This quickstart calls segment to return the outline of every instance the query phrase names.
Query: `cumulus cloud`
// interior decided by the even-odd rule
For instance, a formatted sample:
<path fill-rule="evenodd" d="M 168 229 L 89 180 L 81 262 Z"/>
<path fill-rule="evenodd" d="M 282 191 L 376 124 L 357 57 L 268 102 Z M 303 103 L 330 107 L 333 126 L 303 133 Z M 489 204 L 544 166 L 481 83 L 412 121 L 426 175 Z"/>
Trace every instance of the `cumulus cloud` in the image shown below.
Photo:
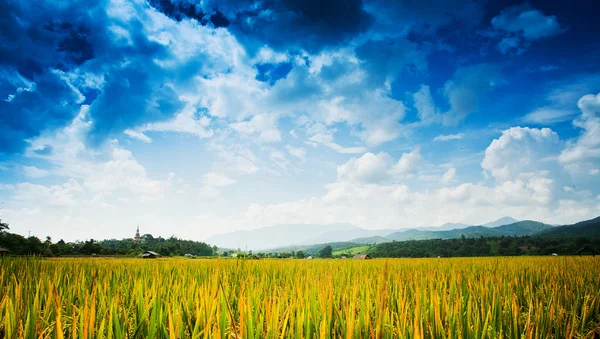
<path fill-rule="evenodd" d="M 447 184 L 453 181 L 456 177 L 456 170 L 454 167 L 450 167 L 443 175 L 440 180 L 441 183 L 443 184 Z"/>
<path fill-rule="evenodd" d="M 573 121 L 574 126 L 582 129 L 581 135 L 564 150 L 560 155 L 560 161 L 566 166 L 597 166 L 600 158 L 600 93 L 596 95 L 591 94 L 582 96 L 578 102 L 578 106 L 581 111 L 581 115 Z"/>
<path fill-rule="evenodd" d="M 411 175 L 416 174 L 423 160 L 418 147 L 410 152 L 403 154 L 396 163 L 389 154 L 382 152 L 375 154 L 369 152 L 358 158 L 353 158 L 349 160 L 344 164 L 337 167 L 338 180 L 362 183 L 366 184 L 373 183 L 393 182 Z"/>
<path fill-rule="evenodd" d="M 556 156 L 560 149 L 561 144 L 558 136 L 555 132 L 548 128 L 539 129 L 531 128 L 514 127 L 503 131 L 501 136 L 497 139 L 493 140 L 486 150 L 484 158 L 481 165 L 484 170 L 489 173 L 500 183 L 518 178 L 520 174 L 528 172 L 533 172 L 544 168 L 543 164 L 549 160 L 548 157 Z"/>
<path fill-rule="evenodd" d="M 338 176 L 339 179 L 359 182 L 364 183 L 372 183 L 386 181 L 390 179 L 390 171 L 392 164 L 392 159 L 387 153 L 381 152 L 377 155 L 369 152 L 358 158 L 353 158 L 337 168 Z"/>

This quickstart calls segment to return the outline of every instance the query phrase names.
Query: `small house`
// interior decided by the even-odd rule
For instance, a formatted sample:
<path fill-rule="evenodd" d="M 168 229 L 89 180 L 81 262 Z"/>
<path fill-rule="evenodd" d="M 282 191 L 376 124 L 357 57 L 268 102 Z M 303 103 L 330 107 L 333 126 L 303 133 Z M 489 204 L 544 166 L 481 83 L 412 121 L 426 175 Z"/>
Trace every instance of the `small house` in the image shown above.
<path fill-rule="evenodd" d="M 314 258 L 311 256 L 309 256 L 305 259 L 310 260 Z"/>
<path fill-rule="evenodd" d="M 356 260 L 361 260 L 372 259 L 368 254 L 357 254 L 352 258 Z"/>
<path fill-rule="evenodd" d="M 4 255 L 9 253 L 10 251 L 4 248 L 0 247 L 0 256 L 4 256 Z"/>
<path fill-rule="evenodd" d="M 152 259 L 156 258 L 160 256 L 158 253 L 151 251 L 144 251 L 141 255 L 140 253 L 140 257 L 144 259 Z"/>
<path fill-rule="evenodd" d="M 188 254 L 183 255 L 188 258 L 194 259 L 195 257 L 195 255 L 191 254 L 188 253 Z"/>

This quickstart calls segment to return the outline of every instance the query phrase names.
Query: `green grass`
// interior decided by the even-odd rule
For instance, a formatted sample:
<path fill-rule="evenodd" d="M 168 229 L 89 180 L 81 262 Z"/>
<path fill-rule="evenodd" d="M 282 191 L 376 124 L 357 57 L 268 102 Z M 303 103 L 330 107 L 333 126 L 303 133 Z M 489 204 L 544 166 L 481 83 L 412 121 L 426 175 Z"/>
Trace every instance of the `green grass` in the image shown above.
<path fill-rule="evenodd" d="M 354 255 L 360 253 L 367 253 L 370 246 L 371 245 L 363 245 L 365 246 L 360 246 L 334 250 L 332 253 L 335 256 L 346 254 Z"/>

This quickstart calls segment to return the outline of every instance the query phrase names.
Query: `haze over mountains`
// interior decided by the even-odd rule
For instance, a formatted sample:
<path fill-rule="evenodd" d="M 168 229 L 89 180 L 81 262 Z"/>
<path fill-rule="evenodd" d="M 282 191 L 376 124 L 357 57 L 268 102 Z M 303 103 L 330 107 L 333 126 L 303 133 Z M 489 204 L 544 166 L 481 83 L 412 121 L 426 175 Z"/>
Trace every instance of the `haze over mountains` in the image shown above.
<path fill-rule="evenodd" d="M 478 226 L 469 225 L 460 223 L 447 223 L 440 226 L 413 228 L 387 229 L 373 230 L 364 229 L 350 224 L 336 224 L 322 225 L 310 224 L 278 225 L 252 230 L 239 231 L 213 236 L 207 239 L 208 242 L 222 248 L 227 248 L 249 250 L 265 250 L 277 248 L 336 242 L 349 242 L 357 244 L 372 244 L 393 241 L 420 240 L 439 238 L 454 238 L 463 235 L 470 237 L 480 236 L 523 235 L 528 235 L 548 229 L 552 226 L 532 221 L 520 222 L 512 217 L 506 217 Z"/>

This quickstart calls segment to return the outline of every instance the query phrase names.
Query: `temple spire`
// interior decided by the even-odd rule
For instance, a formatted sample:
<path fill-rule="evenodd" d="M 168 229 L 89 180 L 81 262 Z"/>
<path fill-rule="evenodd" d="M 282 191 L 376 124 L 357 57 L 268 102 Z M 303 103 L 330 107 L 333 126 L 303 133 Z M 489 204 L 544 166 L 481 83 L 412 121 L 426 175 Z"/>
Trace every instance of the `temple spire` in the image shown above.
<path fill-rule="evenodd" d="M 134 239 L 135 240 L 140 240 L 140 239 L 139 224 L 137 227 L 136 233 Z"/>

